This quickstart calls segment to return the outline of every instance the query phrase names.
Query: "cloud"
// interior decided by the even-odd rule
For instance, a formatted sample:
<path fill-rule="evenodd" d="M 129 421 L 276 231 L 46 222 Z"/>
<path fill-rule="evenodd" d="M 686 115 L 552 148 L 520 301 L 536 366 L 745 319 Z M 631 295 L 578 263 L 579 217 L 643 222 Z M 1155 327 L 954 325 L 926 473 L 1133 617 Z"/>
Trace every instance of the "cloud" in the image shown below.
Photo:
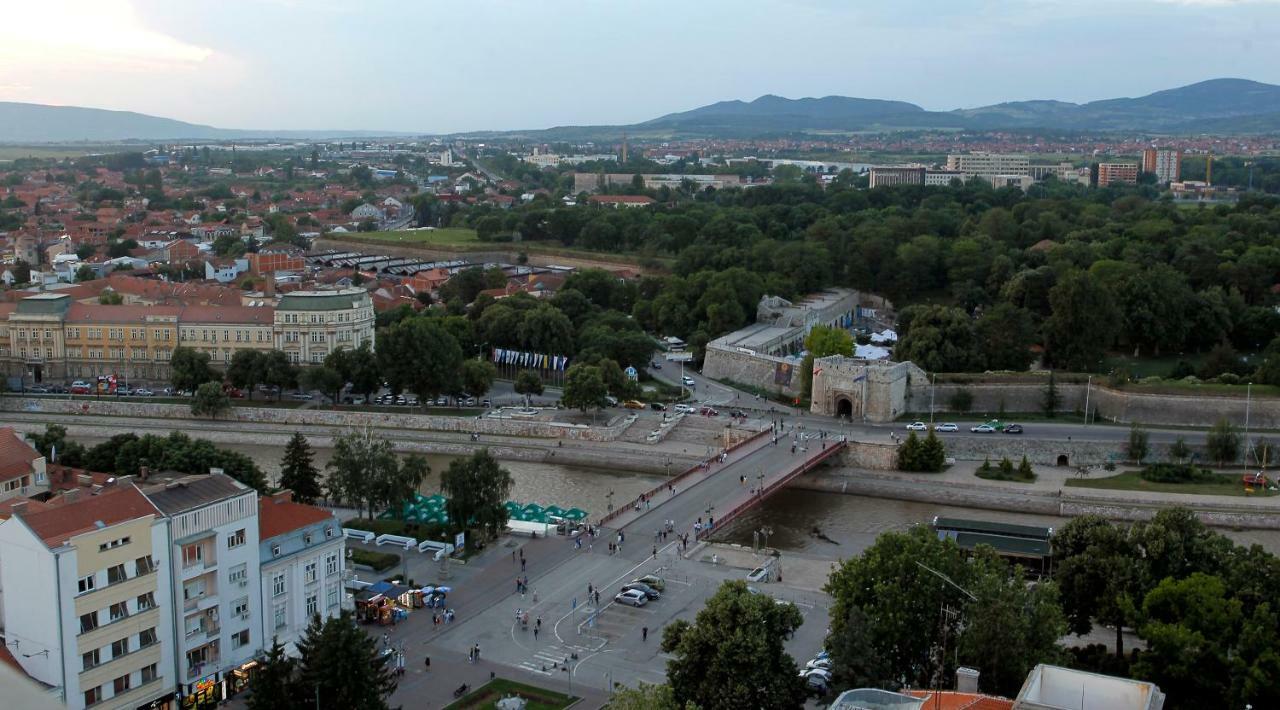
<path fill-rule="evenodd" d="M 13 65 L 61 65 L 84 68 L 109 66 L 144 71 L 166 68 L 197 65 L 213 56 L 213 49 L 187 43 L 146 27 L 128 0 L 42 0 L 41 2 L 16 4 L 5 11 L 5 21 L 0 26 L 0 57 Z"/>

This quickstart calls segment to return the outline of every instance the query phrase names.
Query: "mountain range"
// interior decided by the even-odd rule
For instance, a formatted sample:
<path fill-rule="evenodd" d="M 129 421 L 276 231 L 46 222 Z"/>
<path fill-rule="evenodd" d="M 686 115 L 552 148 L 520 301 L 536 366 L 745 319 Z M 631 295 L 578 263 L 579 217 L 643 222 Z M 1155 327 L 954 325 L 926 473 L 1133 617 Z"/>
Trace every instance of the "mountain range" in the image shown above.
<path fill-rule="evenodd" d="M 482 135 L 523 136 L 545 140 L 567 140 L 614 136 L 623 131 L 633 136 L 748 137 L 789 133 L 927 129 L 1034 129 L 1076 131 L 1133 131 L 1159 133 L 1280 133 L 1280 86 L 1224 77 L 1133 98 L 1115 98 L 1079 104 L 1052 100 L 1017 101 L 950 111 L 930 111 L 909 102 L 836 96 L 792 99 L 767 94 L 752 101 L 724 101 L 627 126 L 567 126 L 527 131 L 486 132 Z M 260 138 L 294 139 L 413 135 L 408 132 L 259 130 L 223 129 L 131 112 L 7 102 L 0 102 L 0 142 L 16 143 L 142 140 L 218 140 Z"/>

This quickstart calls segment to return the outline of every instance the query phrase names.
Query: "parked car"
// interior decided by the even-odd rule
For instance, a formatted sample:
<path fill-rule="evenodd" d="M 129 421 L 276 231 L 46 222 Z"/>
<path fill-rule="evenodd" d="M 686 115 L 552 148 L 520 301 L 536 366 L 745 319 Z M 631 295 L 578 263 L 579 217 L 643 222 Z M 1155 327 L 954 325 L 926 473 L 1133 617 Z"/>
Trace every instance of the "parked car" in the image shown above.
<path fill-rule="evenodd" d="M 661 593 L 657 590 L 642 582 L 631 582 L 622 587 L 622 591 L 639 591 L 651 600 L 656 600 L 661 597 Z"/>
<path fill-rule="evenodd" d="M 958 426 L 954 423 L 940 423 L 935 426 L 933 430 L 940 432 L 954 432 L 958 431 Z"/>
<path fill-rule="evenodd" d="M 645 404 L 637 400 L 628 400 L 623 403 L 623 407 L 630 409 L 645 409 Z"/>
<path fill-rule="evenodd" d="M 485 408 L 492 408 L 493 406 L 492 400 L 486 397 L 482 402 L 482 406 Z"/>
<path fill-rule="evenodd" d="M 829 657 L 825 657 L 823 658 L 815 658 L 807 662 L 805 668 L 810 670 L 817 669 L 830 670 L 832 663 Z"/>
<path fill-rule="evenodd" d="M 39 385 L 35 385 L 25 389 L 26 393 L 39 394 L 46 394 L 50 392 L 49 388 Z"/>
<path fill-rule="evenodd" d="M 676 404 L 675 407 L 675 411 L 679 413 L 692 414 L 697 413 L 698 409 L 693 406 L 685 404 Z"/>
<path fill-rule="evenodd" d="M 477 405 L 477 399 L 474 397 L 468 396 L 465 401 L 465 405 L 469 407 L 473 407 Z"/>
<path fill-rule="evenodd" d="M 686 386 L 690 386 L 691 387 L 696 385 L 696 381 L 691 377 L 686 375 L 682 377 L 682 384 Z"/>
<path fill-rule="evenodd" d="M 820 695 L 825 695 L 829 690 L 832 677 L 830 673 L 821 669 L 808 669 L 800 672 L 800 677 L 804 679 L 806 690 L 812 693 Z"/>
<path fill-rule="evenodd" d="M 929 428 L 924 422 L 920 421 L 916 421 L 907 425 L 906 429 L 910 431 L 925 431 Z"/>
<path fill-rule="evenodd" d="M 632 581 L 645 584 L 659 591 L 665 591 L 665 581 L 663 578 L 656 575 L 649 574 L 638 578 Z"/>
<path fill-rule="evenodd" d="M 982 424 L 971 427 L 970 430 L 973 433 L 995 433 L 996 429 L 989 424 Z"/>
<path fill-rule="evenodd" d="M 743 410 L 739 410 L 735 409 L 730 412 L 729 416 L 736 418 L 746 418 L 747 416 Z"/>
<path fill-rule="evenodd" d="M 648 597 L 644 592 L 634 589 L 629 590 L 625 590 L 615 595 L 614 600 L 619 603 L 637 607 L 645 606 L 648 602 Z"/>
<path fill-rule="evenodd" d="M 1004 431 L 1005 434 L 1022 434 L 1024 430 L 1022 426 L 1018 424 L 1010 424 L 1005 426 Z"/>
<path fill-rule="evenodd" d="M 438 397 L 435 403 L 438 406 L 447 406 L 449 402 L 447 396 Z"/>
<path fill-rule="evenodd" d="M 149 397 L 154 396 L 155 393 L 151 390 L 146 388 L 140 388 L 133 390 L 133 395 L 140 397 Z"/>
<path fill-rule="evenodd" d="M 70 391 L 71 394 L 80 394 L 84 395 L 91 394 L 93 388 L 89 383 L 82 381 L 76 381 L 71 384 Z"/>
<path fill-rule="evenodd" d="M 660 363 L 656 361 L 654 361 L 649 364 L 651 368 L 656 370 L 660 370 L 662 367 Z"/>
<path fill-rule="evenodd" d="M 303 392 L 293 392 L 288 395 L 290 399 L 302 401 L 308 401 L 314 399 L 314 397 L 311 393 Z"/>
<path fill-rule="evenodd" d="M 770 581 L 770 571 L 768 567 L 758 567 L 749 572 L 746 579 L 750 582 L 758 583 Z"/>
<path fill-rule="evenodd" d="M 665 404 L 658 402 L 651 402 L 649 406 L 652 410 L 657 411 L 666 411 L 667 408 Z"/>

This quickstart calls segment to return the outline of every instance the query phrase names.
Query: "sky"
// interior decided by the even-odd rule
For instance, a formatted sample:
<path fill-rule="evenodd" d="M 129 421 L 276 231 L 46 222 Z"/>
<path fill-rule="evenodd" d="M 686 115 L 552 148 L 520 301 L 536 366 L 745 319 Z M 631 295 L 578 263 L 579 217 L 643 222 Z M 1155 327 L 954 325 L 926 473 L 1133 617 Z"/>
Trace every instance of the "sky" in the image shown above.
<path fill-rule="evenodd" d="M 768 93 L 791 97 L 836 95 L 904 100 L 935 110 L 975 107 L 1008 100 L 1053 99 L 1078 102 L 1144 94 L 1212 78 L 1233 76 L 1280 84 L 1280 0 L 481 0 L 0 0 L 0 100 L 128 110 L 226 128 L 391 130 L 435 133 L 633 123 L 727 99 L 749 100 Z"/>

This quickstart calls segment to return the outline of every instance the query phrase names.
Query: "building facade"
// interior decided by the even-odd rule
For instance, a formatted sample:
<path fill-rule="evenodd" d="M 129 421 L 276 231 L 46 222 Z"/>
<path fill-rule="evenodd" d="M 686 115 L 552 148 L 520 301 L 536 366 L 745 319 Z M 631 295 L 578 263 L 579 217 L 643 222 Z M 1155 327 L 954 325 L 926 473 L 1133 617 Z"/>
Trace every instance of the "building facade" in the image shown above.
<path fill-rule="evenodd" d="M 323 618 L 337 617 L 345 602 L 346 547 L 339 520 L 331 513 L 319 508 L 294 502 L 289 490 L 259 499 L 259 537 L 260 541 L 262 626 L 260 635 L 265 648 L 278 641 L 289 655 L 297 655 L 296 642 L 302 638 L 311 619 L 317 615 Z"/>
<path fill-rule="evenodd" d="M 40 682 L 59 689 L 68 708 L 177 708 L 175 694 L 172 592 L 168 584 L 169 548 L 165 525 L 155 506 L 128 480 L 89 490 L 75 488 L 44 504 L 33 500 L 10 504 L 10 516 L 0 524 L 0 575 L 5 642 L 14 647 L 24 671 Z"/>
<path fill-rule="evenodd" d="M 1098 164 L 1098 186 L 1103 187 L 1113 184 L 1136 184 L 1138 177 L 1138 163 L 1121 163 L 1109 162 Z"/>
<path fill-rule="evenodd" d="M 969 177 L 988 177 L 1000 175 L 1029 175 L 1029 161 L 1026 155 L 983 152 L 970 152 L 972 153 L 948 155 L 946 167 L 948 171 L 959 172 Z"/>
<path fill-rule="evenodd" d="M 180 687 L 181 701 L 201 703 L 220 701 L 247 685 L 249 671 L 262 649 L 258 507 L 256 491 L 221 473 L 175 476 L 148 480 L 144 472 L 138 487 L 159 512 L 165 524 L 169 549 L 173 626 L 175 634 L 173 675 Z"/>
<path fill-rule="evenodd" d="M 11 499 L 32 497 L 48 490 L 49 486 L 47 471 L 46 458 L 19 436 L 12 427 L 2 427 L 0 431 L 0 502 Z"/>
<path fill-rule="evenodd" d="M 1178 149 L 1168 148 L 1148 148 L 1143 151 L 1142 172 L 1154 174 L 1159 184 L 1165 184 L 1181 181 L 1181 173 L 1182 151 Z"/>
<path fill-rule="evenodd" d="M 888 187 L 902 185 L 924 185 L 926 170 L 924 166 L 908 165 L 910 166 L 872 166 L 869 171 L 869 188 Z"/>
<path fill-rule="evenodd" d="M 114 375 L 127 381 L 168 380 L 173 349 L 181 345 L 209 355 L 213 365 L 225 368 L 236 351 L 282 349 L 296 363 L 319 363 L 328 352 L 374 341 L 374 314 L 371 298 L 361 289 L 295 292 L 282 296 L 278 306 L 110 305 L 76 302 L 66 294 L 40 293 L 0 307 L 0 374 L 26 377 L 35 382 Z"/>

